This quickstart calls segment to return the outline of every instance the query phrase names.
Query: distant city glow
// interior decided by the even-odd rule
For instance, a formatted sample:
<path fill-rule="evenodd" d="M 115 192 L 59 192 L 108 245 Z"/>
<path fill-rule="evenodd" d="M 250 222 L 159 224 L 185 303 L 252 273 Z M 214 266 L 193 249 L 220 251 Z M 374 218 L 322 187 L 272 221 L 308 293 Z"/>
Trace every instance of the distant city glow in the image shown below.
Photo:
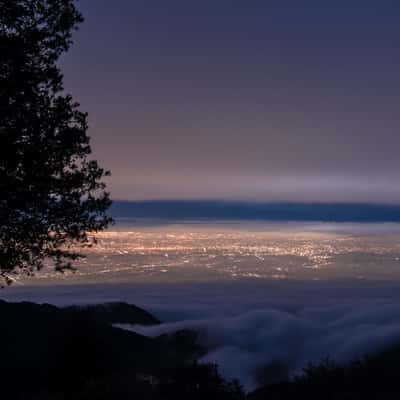
<path fill-rule="evenodd" d="M 143 282 L 226 281 L 241 279 L 309 280 L 356 279 L 388 279 L 400 276 L 400 224 L 380 224 L 362 225 L 356 224 L 264 223 L 241 223 L 178 224 L 147 226 L 124 226 L 115 230 L 97 234 L 98 245 L 84 250 L 88 258 L 77 262 L 78 272 L 59 275 L 49 267 L 40 272 L 35 280 L 45 284 L 55 280 L 61 283 Z"/>

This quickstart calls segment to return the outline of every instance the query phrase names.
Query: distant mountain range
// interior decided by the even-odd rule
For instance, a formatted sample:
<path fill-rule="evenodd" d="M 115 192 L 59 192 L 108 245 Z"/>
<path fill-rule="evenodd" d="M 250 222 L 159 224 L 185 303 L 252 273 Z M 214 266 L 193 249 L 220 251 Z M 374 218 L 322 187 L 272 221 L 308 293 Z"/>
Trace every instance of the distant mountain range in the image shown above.
<path fill-rule="evenodd" d="M 314 221 L 337 222 L 400 222 L 400 205 L 341 203 L 267 203 L 193 200 L 154 200 L 150 201 L 115 201 L 111 208 L 111 215 L 115 218 L 144 218 L 177 220 L 188 219 L 233 220 L 260 220 L 283 221 Z"/>

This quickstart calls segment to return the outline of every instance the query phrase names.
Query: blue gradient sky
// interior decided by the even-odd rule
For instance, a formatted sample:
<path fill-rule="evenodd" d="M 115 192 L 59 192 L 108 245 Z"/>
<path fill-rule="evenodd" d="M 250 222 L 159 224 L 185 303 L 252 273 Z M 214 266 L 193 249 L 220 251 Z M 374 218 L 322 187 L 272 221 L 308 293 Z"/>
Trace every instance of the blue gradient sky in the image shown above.
<path fill-rule="evenodd" d="M 236 1 L 120 0 L 80 0 L 78 5 L 87 20 L 75 36 L 75 44 L 62 61 L 66 87 L 89 113 L 94 152 L 104 166 L 113 170 L 110 186 L 115 199 L 211 198 L 268 201 L 309 201 L 400 202 L 399 154 L 400 102 L 400 5 L 399 1 L 343 0 L 332 2 L 317 0 Z"/>

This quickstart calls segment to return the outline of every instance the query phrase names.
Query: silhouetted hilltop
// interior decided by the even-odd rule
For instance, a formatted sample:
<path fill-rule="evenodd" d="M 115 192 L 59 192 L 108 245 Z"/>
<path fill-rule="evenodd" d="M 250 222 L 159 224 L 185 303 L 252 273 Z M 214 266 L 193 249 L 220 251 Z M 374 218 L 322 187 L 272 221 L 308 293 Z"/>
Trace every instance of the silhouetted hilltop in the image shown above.
<path fill-rule="evenodd" d="M 108 303 L 91 305 L 71 306 L 61 308 L 48 304 L 39 304 L 28 302 L 9 303 L 0 299 L 0 314 L 6 317 L 8 321 L 18 322 L 19 317 L 23 316 L 26 322 L 32 322 L 36 319 L 43 322 L 52 317 L 54 318 L 71 316 L 82 317 L 95 321 L 99 323 L 110 324 L 125 323 L 130 324 L 153 325 L 158 324 L 161 322 L 148 312 L 136 306 L 122 302 L 112 302 Z"/>
<path fill-rule="evenodd" d="M 35 304 L 27 302 L 11 303 L 0 301 L 0 315 L 3 322 L 0 337 L 2 348 L 0 360 L 0 374 L 3 384 L 2 392 L 3 398 L 29 399 L 125 399 L 136 397 L 143 399 L 182 398 L 191 393 L 201 393 L 210 396 L 218 392 L 224 393 L 226 383 L 219 375 L 215 367 L 206 365 L 198 365 L 196 359 L 203 353 L 203 349 L 196 343 L 196 336 L 193 332 L 184 330 L 154 338 L 149 338 L 111 325 L 115 323 L 146 324 L 158 324 L 159 320 L 140 308 L 124 303 L 114 303 L 92 306 L 59 308 L 48 304 Z M 181 385 L 180 378 L 185 379 L 185 385 Z"/>
<path fill-rule="evenodd" d="M 63 309 L 67 312 L 70 312 L 82 314 L 86 318 L 95 320 L 95 321 L 107 324 L 114 324 L 118 323 L 123 324 L 130 324 L 151 325 L 160 324 L 159 320 L 146 311 L 133 305 L 122 302 L 114 302 L 96 305 L 70 306 Z"/>
<path fill-rule="evenodd" d="M 62 309 L 48 304 L 16 303 L 8 303 L 0 301 L 0 314 L 3 324 L 0 334 L 1 343 L 5 344 L 0 361 L 1 376 L 9 382 L 15 381 L 16 387 L 24 390 L 19 377 L 24 376 L 23 385 L 40 388 L 44 379 L 56 388 L 70 388 L 79 387 L 83 380 L 127 369 L 134 371 L 150 371 L 156 364 L 162 369 L 164 360 L 168 363 L 173 360 L 161 359 L 159 355 L 164 345 L 162 341 L 153 340 L 137 334 L 112 327 L 111 323 L 116 322 L 145 323 L 158 323 L 157 319 L 142 310 L 119 304 L 79 308 L 73 307 Z M 112 310 L 116 311 L 115 316 L 111 315 Z"/>

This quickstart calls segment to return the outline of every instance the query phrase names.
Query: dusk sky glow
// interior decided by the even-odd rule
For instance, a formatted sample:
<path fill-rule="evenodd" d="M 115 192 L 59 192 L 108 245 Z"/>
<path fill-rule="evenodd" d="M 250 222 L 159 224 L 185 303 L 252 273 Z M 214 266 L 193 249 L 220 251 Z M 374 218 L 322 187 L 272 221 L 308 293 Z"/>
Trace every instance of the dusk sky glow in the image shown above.
<path fill-rule="evenodd" d="M 111 169 L 110 189 L 115 199 L 165 199 L 210 198 L 267 201 L 340 201 L 400 203 L 399 153 L 400 103 L 400 3 L 396 1 L 357 0 L 328 2 L 317 0 L 244 1 L 122 0 L 115 2 L 103 0 L 80 0 L 77 5 L 86 19 L 74 37 L 75 44 L 62 60 L 66 88 L 88 113 L 94 154 L 105 167 Z"/>

